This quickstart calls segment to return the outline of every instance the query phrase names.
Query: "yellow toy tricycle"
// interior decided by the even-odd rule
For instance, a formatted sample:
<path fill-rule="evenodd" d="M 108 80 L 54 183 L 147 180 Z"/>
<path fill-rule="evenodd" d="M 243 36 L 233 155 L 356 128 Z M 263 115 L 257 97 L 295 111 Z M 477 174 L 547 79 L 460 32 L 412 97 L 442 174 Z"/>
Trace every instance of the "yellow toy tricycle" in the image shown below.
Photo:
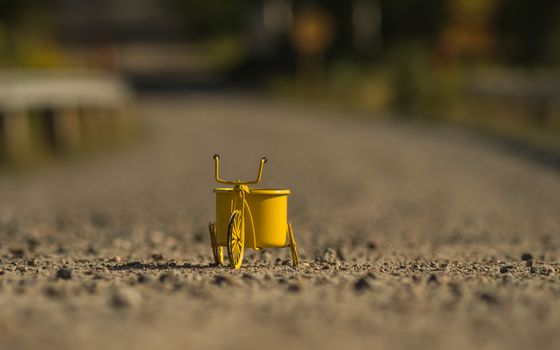
<path fill-rule="evenodd" d="M 261 159 L 258 174 L 256 180 L 243 182 L 239 180 L 231 181 L 224 180 L 219 177 L 219 155 L 214 155 L 215 167 L 215 180 L 219 183 L 233 185 L 233 188 L 215 188 L 216 198 L 216 222 L 208 224 L 213 254 L 216 264 L 223 265 L 223 246 L 227 247 L 229 262 L 232 268 L 237 269 L 241 266 L 245 245 L 254 249 L 290 247 L 293 265 L 297 266 L 299 261 L 296 249 L 296 245 L 291 225 L 287 220 L 287 199 L 290 189 L 250 189 L 247 185 L 260 183 L 264 165 L 267 161 L 266 157 Z"/>

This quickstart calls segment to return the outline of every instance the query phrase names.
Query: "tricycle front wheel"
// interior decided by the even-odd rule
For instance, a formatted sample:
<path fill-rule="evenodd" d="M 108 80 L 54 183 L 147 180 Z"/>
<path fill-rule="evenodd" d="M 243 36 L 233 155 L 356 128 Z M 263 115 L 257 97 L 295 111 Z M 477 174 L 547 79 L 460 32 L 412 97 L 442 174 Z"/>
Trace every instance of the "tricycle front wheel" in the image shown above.
<path fill-rule="evenodd" d="M 240 268 L 242 262 L 244 250 L 244 226 L 242 214 L 240 210 L 235 210 L 231 215 L 228 227 L 228 256 L 231 267 L 238 269 Z"/>

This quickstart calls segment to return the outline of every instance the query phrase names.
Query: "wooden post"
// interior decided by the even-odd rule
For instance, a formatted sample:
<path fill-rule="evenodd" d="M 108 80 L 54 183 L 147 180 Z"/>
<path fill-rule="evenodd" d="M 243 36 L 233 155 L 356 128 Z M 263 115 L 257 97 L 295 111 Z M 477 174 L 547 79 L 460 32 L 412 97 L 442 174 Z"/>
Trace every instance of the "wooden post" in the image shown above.
<path fill-rule="evenodd" d="M 80 149 L 82 143 L 81 136 L 81 130 L 78 110 L 75 108 L 62 108 L 55 111 L 54 126 L 57 147 L 63 152 L 73 153 Z"/>
<path fill-rule="evenodd" d="M 3 115 L 4 117 L 4 134 L 6 151 L 6 157 L 10 162 L 17 163 L 22 163 L 30 159 L 32 148 L 32 144 L 29 117 L 25 110 L 13 109 L 10 110 L 5 110 Z"/>

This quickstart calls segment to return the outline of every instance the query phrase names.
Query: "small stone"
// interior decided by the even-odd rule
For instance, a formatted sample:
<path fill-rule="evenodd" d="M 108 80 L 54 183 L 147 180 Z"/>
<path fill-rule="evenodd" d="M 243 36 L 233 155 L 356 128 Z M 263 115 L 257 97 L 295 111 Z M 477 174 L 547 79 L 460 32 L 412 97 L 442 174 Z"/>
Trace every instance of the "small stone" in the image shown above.
<path fill-rule="evenodd" d="M 374 250 L 378 248 L 378 243 L 374 241 L 368 241 L 366 245 L 366 247 L 370 250 Z"/>
<path fill-rule="evenodd" d="M 255 278 L 252 274 L 248 273 L 244 273 L 242 276 L 242 279 L 246 281 L 251 281 L 255 280 Z"/>
<path fill-rule="evenodd" d="M 12 254 L 14 258 L 23 258 L 24 254 L 25 256 L 25 251 L 23 248 L 19 247 L 11 247 L 13 248 L 9 248 L 10 253 Z"/>
<path fill-rule="evenodd" d="M 93 274 L 93 279 L 96 280 L 105 280 L 108 278 L 101 273 L 97 272 Z"/>
<path fill-rule="evenodd" d="M 203 234 L 199 232 L 194 234 L 193 238 L 195 242 L 200 243 L 204 241 L 205 235 L 203 235 Z"/>
<path fill-rule="evenodd" d="M 27 266 L 23 265 L 19 266 L 16 269 L 16 271 L 23 273 L 27 271 L 28 270 Z"/>
<path fill-rule="evenodd" d="M 4 269 L 0 269 L 0 275 L 4 275 L 5 274 L 5 270 Z"/>
<path fill-rule="evenodd" d="M 86 253 L 89 255 L 98 255 L 98 252 L 94 245 L 89 245 L 86 249 Z"/>
<path fill-rule="evenodd" d="M 292 293 L 297 293 L 301 291 L 301 286 L 298 284 L 290 284 L 286 290 Z"/>
<path fill-rule="evenodd" d="M 122 259 L 121 258 L 120 256 L 116 256 L 114 257 L 109 261 L 119 264 L 117 263 L 120 263 Z"/>
<path fill-rule="evenodd" d="M 510 265 L 504 265 L 506 266 L 501 266 L 499 271 L 501 272 L 499 273 L 507 273 L 514 267 Z"/>
<path fill-rule="evenodd" d="M 180 281 L 178 281 L 172 284 L 172 290 L 174 291 L 178 291 L 182 290 L 185 285 L 185 283 Z"/>
<path fill-rule="evenodd" d="M 320 260 L 321 260 L 328 263 L 336 263 L 337 261 L 337 257 L 336 252 L 335 250 L 331 248 L 327 248 L 323 253 L 323 254 Z"/>
<path fill-rule="evenodd" d="M 462 292 L 461 288 L 459 284 L 455 282 L 450 282 L 448 285 L 449 289 L 454 296 L 458 298 L 462 296 Z"/>
<path fill-rule="evenodd" d="M 547 265 L 543 265 L 540 270 L 540 274 L 542 275 L 549 276 L 553 276 L 555 272 L 554 268 L 551 266 Z"/>
<path fill-rule="evenodd" d="M 64 290 L 54 287 L 56 286 L 49 285 L 43 289 L 43 292 L 47 297 L 55 299 L 59 299 L 65 296 Z"/>
<path fill-rule="evenodd" d="M 68 268 L 60 268 L 56 273 L 56 277 L 57 279 L 70 280 L 72 277 L 72 270 Z"/>
<path fill-rule="evenodd" d="M 148 283 L 152 281 L 153 279 L 150 275 L 146 274 L 140 274 L 137 279 L 139 283 Z"/>
<path fill-rule="evenodd" d="M 372 288 L 370 281 L 371 278 L 368 276 L 364 276 L 356 281 L 354 284 L 354 290 L 357 291 L 363 291 L 368 290 Z"/>
<path fill-rule="evenodd" d="M 34 252 L 39 244 L 38 240 L 34 239 L 36 238 L 30 238 L 27 239 L 27 241 L 28 249 L 32 252 Z"/>
<path fill-rule="evenodd" d="M 84 286 L 86 290 L 89 294 L 95 294 L 97 291 L 97 283 L 93 281 L 90 283 L 88 283 L 84 285 Z"/>
<path fill-rule="evenodd" d="M 130 261 L 126 263 L 125 266 L 131 268 L 140 268 L 142 267 L 142 263 L 139 261 Z M 109 270 L 105 271 L 108 272 L 108 271 Z"/>
<path fill-rule="evenodd" d="M 161 275 L 160 274 L 159 281 L 163 283 L 166 282 L 176 282 L 180 280 L 180 276 L 175 272 L 174 271 L 170 271 Z"/>
<path fill-rule="evenodd" d="M 439 284 L 439 280 L 436 274 L 431 274 L 428 278 L 427 282 L 430 283 L 432 283 Z"/>
<path fill-rule="evenodd" d="M 498 304 L 498 300 L 497 297 L 490 293 L 484 292 L 479 294 L 479 298 L 484 302 L 485 302 L 488 304 L 494 305 Z"/>
<path fill-rule="evenodd" d="M 112 293 L 110 300 L 110 304 L 116 309 L 124 309 L 134 307 L 140 304 L 142 300 L 142 296 L 137 290 L 130 288 L 121 288 Z"/>
<path fill-rule="evenodd" d="M 35 259 L 31 259 L 27 260 L 27 265 L 29 266 L 36 267 L 37 265 L 37 260 Z"/>
<path fill-rule="evenodd" d="M 529 253 L 523 253 L 521 257 L 521 260 L 526 261 L 533 260 L 533 255 Z"/>
<path fill-rule="evenodd" d="M 339 259 L 344 262 L 345 261 L 347 261 L 347 257 L 346 250 L 342 247 L 341 247 L 337 249 L 336 253 Z"/>
<path fill-rule="evenodd" d="M 220 275 L 216 275 L 215 277 L 214 275 L 213 282 L 211 283 L 218 285 L 218 286 L 227 285 L 231 284 L 231 281 L 226 276 Z"/>
<path fill-rule="evenodd" d="M 271 253 L 265 250 L 260 253 L 260 257 L 259 258 L 260 262 L 265 263 L 270 263 L 272 258 L 272 257 Z"/>
<path fill-rule="evenodd" d="M 159 261 L 163 260 L 163 256 L 162 254 L 158 252 L 154 252 L 151 256 L 154 261 Z"/>

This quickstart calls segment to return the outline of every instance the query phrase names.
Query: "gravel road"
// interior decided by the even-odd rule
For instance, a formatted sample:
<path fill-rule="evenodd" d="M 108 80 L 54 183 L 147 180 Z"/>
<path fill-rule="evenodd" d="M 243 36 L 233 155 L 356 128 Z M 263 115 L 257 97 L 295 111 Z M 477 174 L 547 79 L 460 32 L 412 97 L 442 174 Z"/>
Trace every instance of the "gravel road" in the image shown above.
<path fill-rule="evenodd" d="M 452 128 L 369 119 L 349 113 L 244 96 L 206 94 L 168 97 L 142 97 L 137 108 L 147 126 L 143 141 L 109 154 L 101 152 L 81 159 L 60 161 L 32 172 L 0 174 L 0 349 L 98 349 L 102 348 L 161 349 L 290 349 L 294 348 L 351 349 L 378 348 L 415 349 L 559 349 L 560 343 L 560 172 L 516 155 L 483 138 Z M 224 178 L 253 178 L 261 155 L 268 157 L 262 187 L 291 188 L 289 213 L 303 263 L 297 268 L 291 267 L 288 250 L 247 251 L 243 267 L 237 271 L 212 265 L 207 228 L 214 215 L 212 154 L 221 153 Z"/>

